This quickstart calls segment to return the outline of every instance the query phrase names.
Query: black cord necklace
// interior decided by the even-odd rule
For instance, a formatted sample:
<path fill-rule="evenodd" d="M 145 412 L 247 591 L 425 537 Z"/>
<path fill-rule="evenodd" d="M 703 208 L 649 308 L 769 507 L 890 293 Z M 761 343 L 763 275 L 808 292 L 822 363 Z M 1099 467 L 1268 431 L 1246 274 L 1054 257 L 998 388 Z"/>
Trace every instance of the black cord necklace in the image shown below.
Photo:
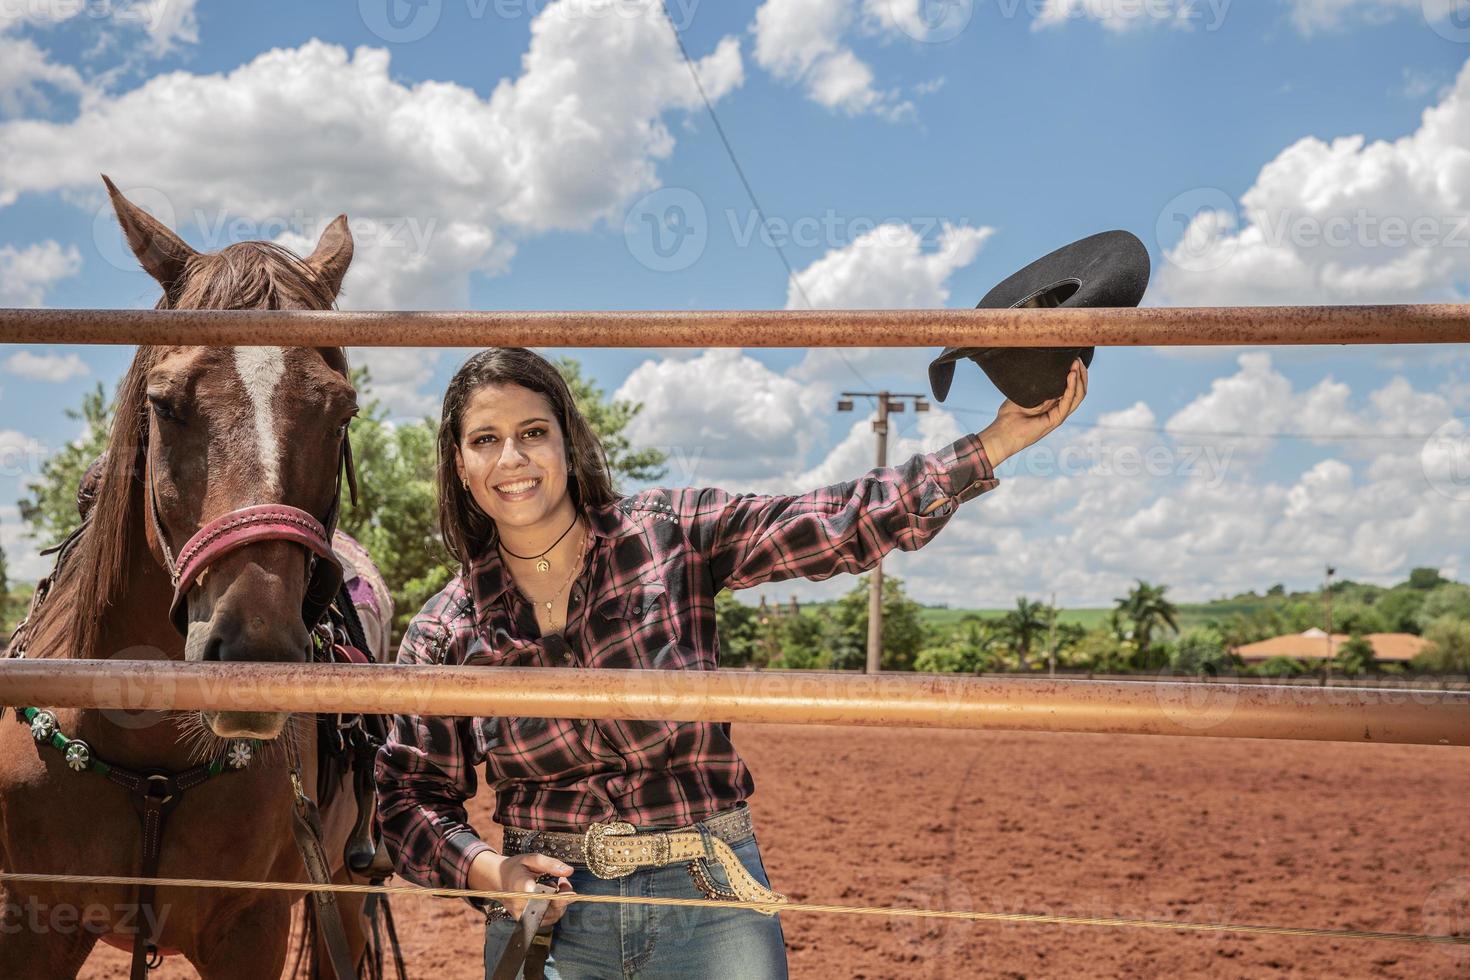
<path fill-rule="evenodd" d="M 507 554 L 521 560 L 528 560 L 537 559 L 535 567 L 538 572 L 544 573 L 550 570 L 551 564 L 545 556 L 576 526 L 577 518 L 575 514 L 572 523 L 553 543 L 538 556 L 522 556 L 514 553 L 504 546 L 503 541 L 497 542 L 499 548 Z"/>

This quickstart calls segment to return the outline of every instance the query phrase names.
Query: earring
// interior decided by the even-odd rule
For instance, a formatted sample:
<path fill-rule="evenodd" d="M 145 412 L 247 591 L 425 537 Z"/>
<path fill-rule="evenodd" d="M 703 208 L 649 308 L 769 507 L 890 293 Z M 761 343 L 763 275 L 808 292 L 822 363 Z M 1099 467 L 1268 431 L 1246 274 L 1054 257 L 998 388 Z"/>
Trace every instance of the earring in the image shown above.
<path fill-rule="evenodd" d="M 462 478 L 462 487 L 467 491 L 469 488 L 468 481 Z"/>

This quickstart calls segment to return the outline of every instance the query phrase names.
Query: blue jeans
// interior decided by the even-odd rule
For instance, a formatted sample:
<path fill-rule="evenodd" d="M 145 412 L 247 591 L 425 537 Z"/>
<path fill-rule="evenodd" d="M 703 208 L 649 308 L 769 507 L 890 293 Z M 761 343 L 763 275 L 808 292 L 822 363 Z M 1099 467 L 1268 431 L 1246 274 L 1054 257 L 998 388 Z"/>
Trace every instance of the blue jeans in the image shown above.
<path fill-rule="evenodd" d="M 550 953 L 545 965 L 546 980 L 694 980 L 785 980 L 787 975 L 786 951 L 779 917 L 745 909 L 722 909 L 634 904 L 572 903 L 554 928 Z M 668 897 L 705 899 L 683 863 L 659 868 L 646 868 L 620 879 L 601 879 L 579 866 L 569 880 L 577 894 L 631 897 Z M 730 845 L 747 870 L 765 886 L 770 887 L 754 834 Z M 515 923 L 502 919 L 487 925 L 486 942 L 498 947 Z M 719 885 L 729 885 L 719 864 L 706 863 L 710 876 Z"/>

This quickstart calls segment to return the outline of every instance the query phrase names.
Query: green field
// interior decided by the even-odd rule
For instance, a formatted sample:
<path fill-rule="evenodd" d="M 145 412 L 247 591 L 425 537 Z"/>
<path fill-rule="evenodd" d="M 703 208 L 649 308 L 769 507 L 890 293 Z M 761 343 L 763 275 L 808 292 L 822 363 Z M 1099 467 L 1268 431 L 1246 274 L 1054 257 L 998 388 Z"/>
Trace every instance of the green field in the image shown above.
<path fill-rule="evenodd" d="M 1209 603 L 1182 603 L 1177 606 L 1180 630 L 1202 625 L 1211 619 L 1225 619 L 1236 613 L 1250 613 L 1267 605 L 1265 599 L 1238 599 L 1234 600 L 1219 600 Z M 976 615 L 985 618 L 997 618 L 1005 615 L 1010 609 L 966 609 L 923 607 L 920 613 L 921 623 L 943 629 L 958 623 L 967 615 Z M 1107 623 L 1111 611 L 1111 607 L 1063 609 L 1059 611 L 1058 623 L 1079 623 L 1083 628 L 1090 629 Z"/>

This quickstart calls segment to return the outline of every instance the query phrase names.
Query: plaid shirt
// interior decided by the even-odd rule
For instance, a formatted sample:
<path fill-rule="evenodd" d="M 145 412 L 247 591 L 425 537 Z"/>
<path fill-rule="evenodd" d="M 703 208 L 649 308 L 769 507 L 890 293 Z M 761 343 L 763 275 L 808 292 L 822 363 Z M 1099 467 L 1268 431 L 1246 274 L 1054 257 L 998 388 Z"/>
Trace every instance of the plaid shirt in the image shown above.
<path fill-rule="evenodd" d="M 916 455 L 898 467 L 875 469 L 859 479 L 792 496 L 734 495 L 718 489 L 648 489 L 589 513 L 588 561 L 570 594 L 565 632 L 541 637 L 533 606 L 521 596 L 494 548 L 453 579 L 412 621 L 397 656 L 399 664 L 628 668 L 711 670 L 719 664 L 714 596 L 723 588 L 736 590 L 797 577 L 819 580 L 873 568 L 889 551 L 920 549 L 947 523 L 958 505 L 998 485 L 978 436 L 970 435 L 935 453 Z M 592 822 L 620 819 L 644 828 L 685 826 L 735 804 L 753 792 L 753 779 L 732 745 L 728 723 L 400 715 L 376 760 L 380 826 L 399 874 L 429 887 L 464 887 L 470 862 L 488 847 L 468 824 L 463 802 L 477 791 L 476 767 L 483 762 L 496 795 L 496 821 L 517 828 L 581 832 Z"/>

